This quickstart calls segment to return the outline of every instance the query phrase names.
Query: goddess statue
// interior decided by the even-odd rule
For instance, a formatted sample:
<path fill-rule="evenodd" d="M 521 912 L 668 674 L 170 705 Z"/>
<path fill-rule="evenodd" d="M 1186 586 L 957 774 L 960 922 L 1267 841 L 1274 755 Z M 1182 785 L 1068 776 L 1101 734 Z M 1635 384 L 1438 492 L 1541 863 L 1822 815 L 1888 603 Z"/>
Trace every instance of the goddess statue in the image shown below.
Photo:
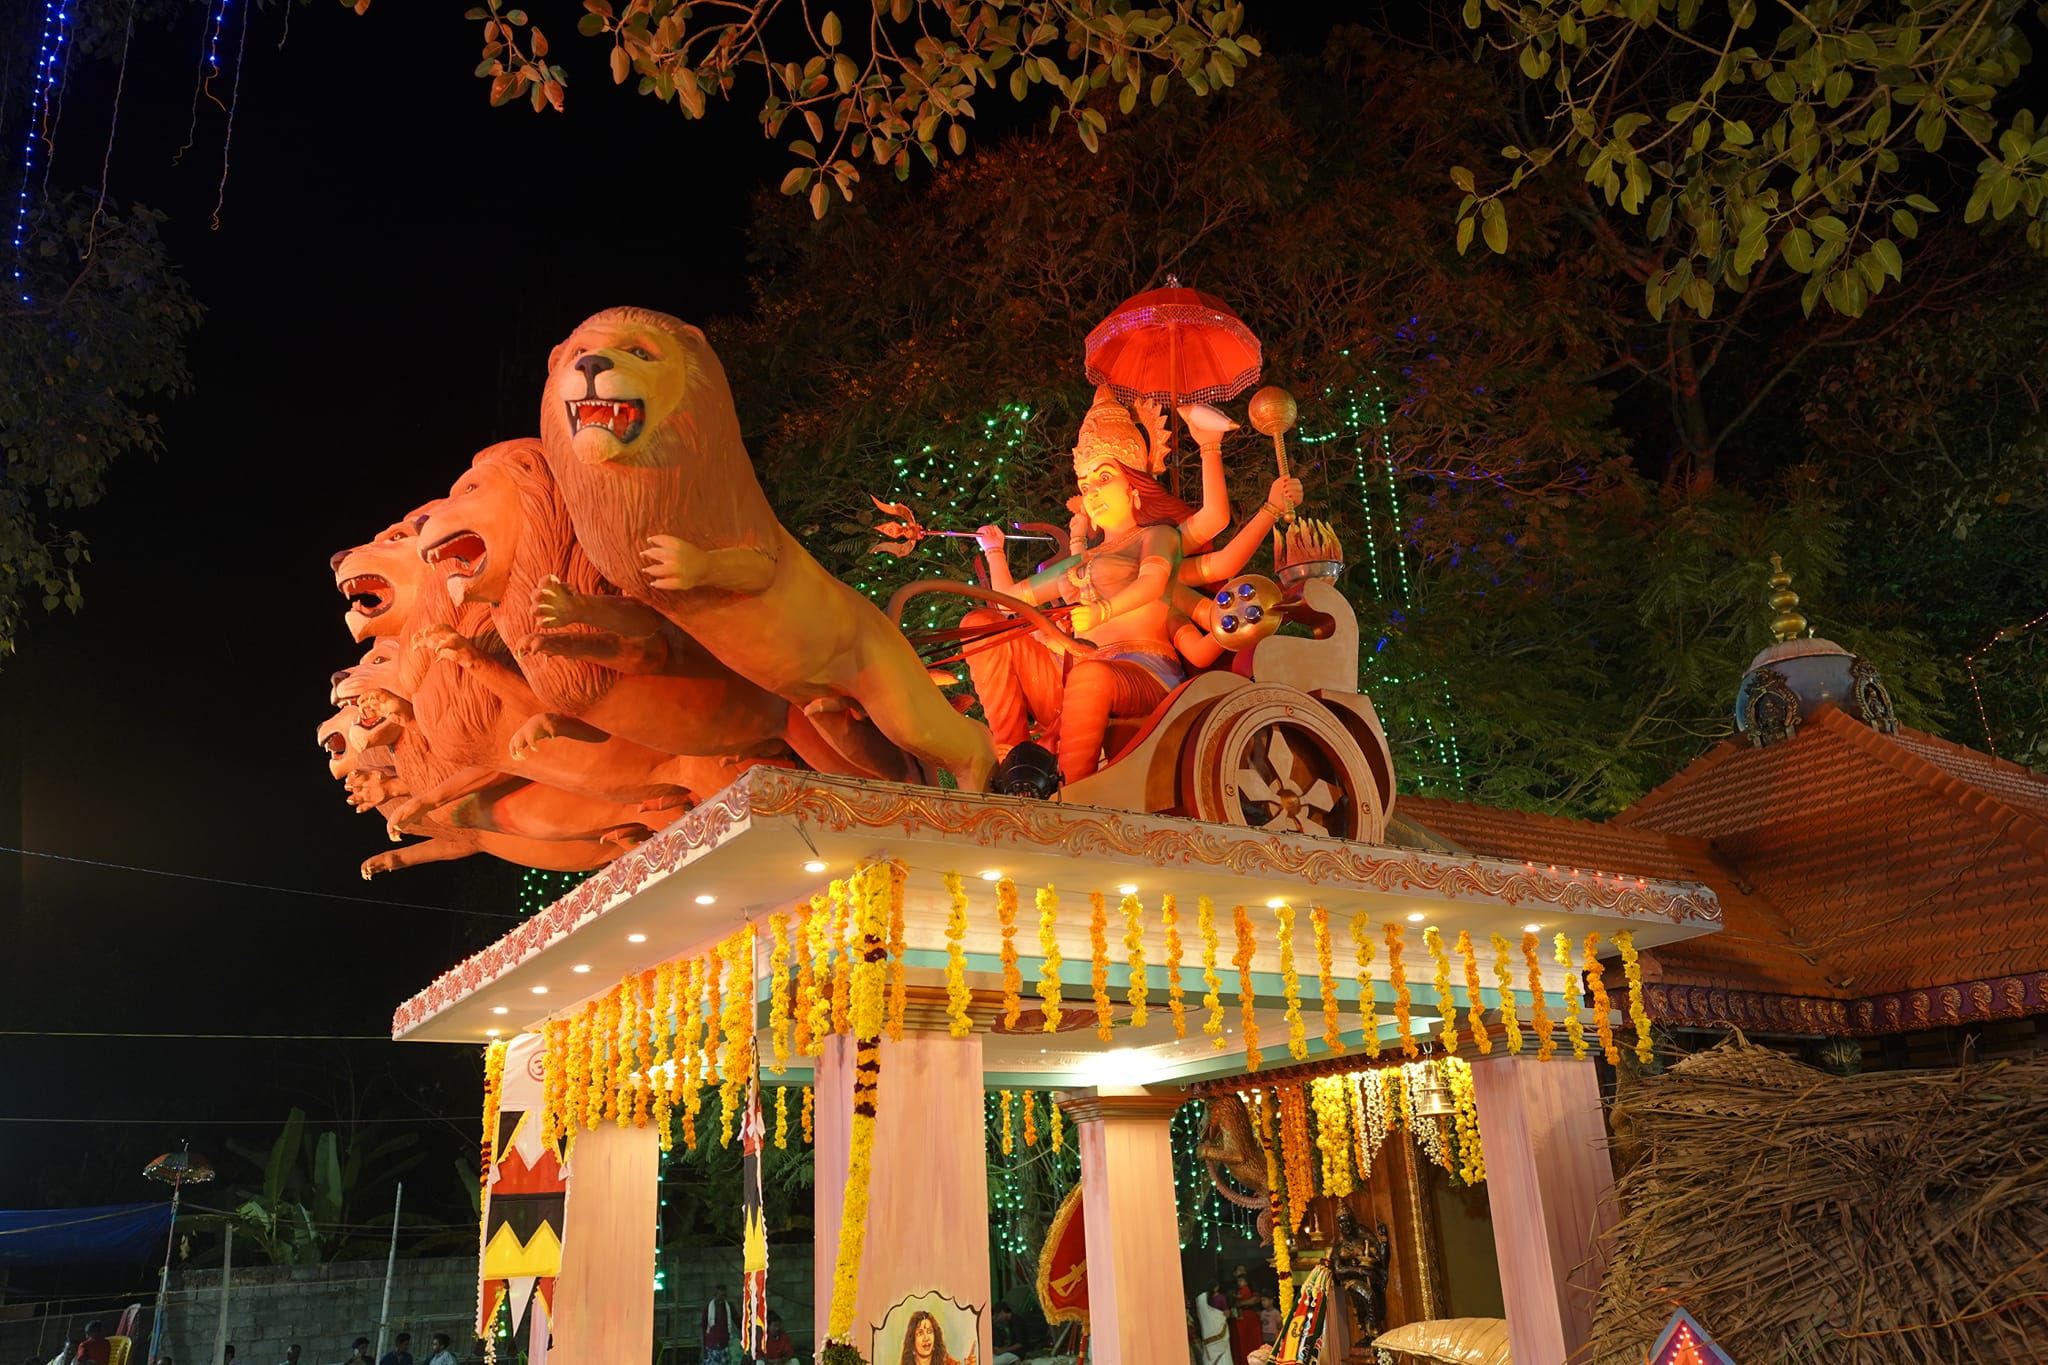
<path fill-rule="evenodd" d="M 1202 464 L 1203 505 L 1193 509 L 1157 482 L 1171 441 L 1159 407 L 1140 402 L 1137 419 L 1103 387 L 1081 424 L 1073 456 L 1078 495 L 1071 503 L 1069 555 L 1021 581 L 1010 572 L 1002 529 L 986 525 L 977 532 L 994 590 L 1033 606 L 1071 603 L 1070 630 L 1093 646 L 1069 653 L 1036 635 L 1013 631 L 969 645 L 965 652 L 972 683 L 1000 753 L 1031 739 L 1034 725 L 1057 755 L 1062 777 L 1071 783 L 1096 771 L 1111 719 L 1146 716 L 1186 679 L 1188 664 L 1207 665 L 1218 655 L 1188 618 L 1193 587 L 1229 578 L 1245 566 L 1275 524 L 1302 498 L 1299 480 L 1276 479 L 1267 501 L 1224 549 L 1208 551 L 1209 543 L 1230 519 L 1220 442 L 1236 424 L 1212 407 L 1197 404 L 1180 410 L 1197 442 Z M 969 611 L 962 627 L 980 629 L 1009 620 L 999 609 Z"/>

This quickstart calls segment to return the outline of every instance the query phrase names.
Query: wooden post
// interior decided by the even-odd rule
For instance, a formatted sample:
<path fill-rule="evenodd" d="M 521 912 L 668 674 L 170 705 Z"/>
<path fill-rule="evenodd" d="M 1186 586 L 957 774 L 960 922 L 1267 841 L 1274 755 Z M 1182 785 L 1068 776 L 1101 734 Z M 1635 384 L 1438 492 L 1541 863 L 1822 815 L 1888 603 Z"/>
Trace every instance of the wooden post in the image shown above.
<path fill-rule="evenodd" d="M 1588 1345 L 1602 1267 L 1599 1237 L 1614 1220 L 1613 1179 L 1594 1061 L 1560 1056 L 1546 1062 L 1501 1051 L 1472 1061 L 1475 1097 L 1487 1168 L 1487 1189 L 1513 1359 L 1520 1365 L 1562 1365 Z"/>
<path fill-rule="evenodd" d="M 1187 1355 L 1185 1319 L 1187 1300 L 1182 1276 L 1169 1125 L 1184 1095 L 1105 1087 L 1064 1096 L 1060 1105 L 1075 1120 L 1082 1175 L 1091 1345 L 1094 1365 L 1184 1365 Z"/>
<path fill-rule="evenodd" d="M 621 1361 L 647 1358 L 654 1335 L 654 1274 L 660 1150 L 657 1129 L 604 1125 L 577 1135 L 571 1156 L 564 1219 L 563 1250 L 553 1318 L 554 1349 L 564 1361 Z"/>

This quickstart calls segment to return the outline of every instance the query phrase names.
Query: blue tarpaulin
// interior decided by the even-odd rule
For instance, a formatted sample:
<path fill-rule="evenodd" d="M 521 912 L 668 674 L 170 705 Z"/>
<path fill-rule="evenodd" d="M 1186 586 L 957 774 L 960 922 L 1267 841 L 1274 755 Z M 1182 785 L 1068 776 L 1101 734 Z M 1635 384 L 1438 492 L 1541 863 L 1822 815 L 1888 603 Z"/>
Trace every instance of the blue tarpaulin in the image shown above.
<path fill-rule="evenodd" d="M 146 1262 L 160 1256 L 170 1225 L 170 1207 L 167 1201 L 159 1203 L 25 1211 L 0 1211 L 0 1266 L 57 1265 Z"/>

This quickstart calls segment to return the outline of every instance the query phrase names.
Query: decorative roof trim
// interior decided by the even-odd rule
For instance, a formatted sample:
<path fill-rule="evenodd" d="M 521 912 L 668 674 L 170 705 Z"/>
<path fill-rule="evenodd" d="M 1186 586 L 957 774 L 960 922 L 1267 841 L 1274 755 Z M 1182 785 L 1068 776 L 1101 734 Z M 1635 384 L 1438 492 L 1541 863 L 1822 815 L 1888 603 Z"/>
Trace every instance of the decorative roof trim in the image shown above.
<path fill-rule="evenodd" d="M 2048 970 L 1998 976 L 1921 989 L 1847 1000 L 1658 983 L 1645 986 L 1644 1003 L 1652 1019 L 1671 1024 L 1702 1026 L 1734 1024 L 1747 1029 L 1815 1035 L 1876 1036 L 1948 1027 L 1978 1021 L 2019 1018 L 2048 1013 Z"/>

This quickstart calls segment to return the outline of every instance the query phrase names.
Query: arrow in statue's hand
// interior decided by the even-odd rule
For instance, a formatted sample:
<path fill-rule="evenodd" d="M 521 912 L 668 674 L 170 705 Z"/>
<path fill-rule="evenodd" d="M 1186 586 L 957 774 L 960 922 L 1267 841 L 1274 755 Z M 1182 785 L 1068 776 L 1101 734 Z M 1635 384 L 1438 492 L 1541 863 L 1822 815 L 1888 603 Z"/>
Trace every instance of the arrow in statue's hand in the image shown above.
<path fill-rule="evenodd" d="M 887 553 L 900 558 L 909 555 L 922 540 L 931 537 L 976 540 L 979 532 L 930 529 L 921 523 L 908 503 L 886 502 L 870 494 L 871 500 L 882 513 L 898 519 L 879 523 L 874 529 L 881 538 L 869 552 Z M 1052 542 L 1053 537 L 1038 535 L 1007 535 L 1005 539 Z"/>

